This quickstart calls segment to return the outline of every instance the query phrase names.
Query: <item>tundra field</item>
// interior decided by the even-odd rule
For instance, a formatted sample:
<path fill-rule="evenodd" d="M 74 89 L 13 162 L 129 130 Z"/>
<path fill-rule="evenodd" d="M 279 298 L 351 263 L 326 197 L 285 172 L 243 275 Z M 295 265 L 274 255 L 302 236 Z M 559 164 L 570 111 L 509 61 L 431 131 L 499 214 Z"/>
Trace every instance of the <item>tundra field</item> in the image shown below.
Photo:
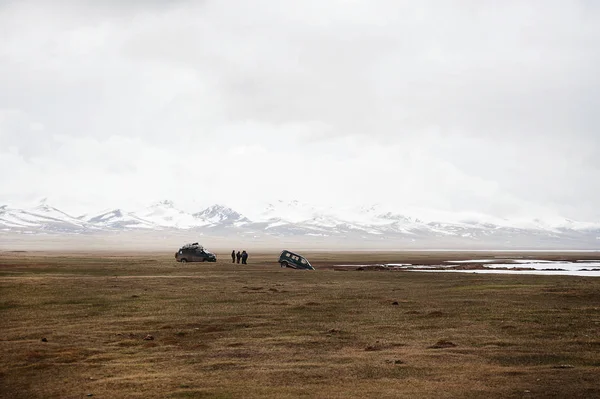
<path fill-rule="evenodd" d="M 249 265 L 232 264 L 228 253 L 217 253 L 218 263 L 176 263 L 172 253 L 67 253 L 1 252 L 0 257 L 0 397 L 7 398 L 285 398 L 309 397 L 324 398 L 542 398 L 600 398 L 600 277 L 441 273 L 340 268 L 333 265 L 392 263 L 438 264 L 446 260 L 473 259 L 496 256 L 492 253 L 388 252 L 304 252 L 317 271 L 282 270 L 276 262 L 278 253 L 250 253 Z M 536 259 L 598 259 L 598 253 L 536 253 Z"/>

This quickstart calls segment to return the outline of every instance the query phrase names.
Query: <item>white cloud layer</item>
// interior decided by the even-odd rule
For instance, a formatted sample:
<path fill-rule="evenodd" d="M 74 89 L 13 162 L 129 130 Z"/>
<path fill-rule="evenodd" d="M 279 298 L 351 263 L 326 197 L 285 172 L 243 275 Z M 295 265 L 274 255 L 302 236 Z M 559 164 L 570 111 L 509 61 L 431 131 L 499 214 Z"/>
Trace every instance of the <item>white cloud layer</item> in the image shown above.
<path fill-rule="evenodd" d="M 72 206 L 93 207 L 130 206 L 168 198 L 188 207 L 216 202 L 242 207 L 261 200 L 296 199 L 318 204 L 383 203 L 396 209 L 431 208 L 447 211 L 479 212 L 502 217 L 550 217 L 558 214 L 579 220 L 600 221 L 600 36 L 600 5 L 590 1 L 376 1 L 372 0 L 286 1 L 31 1 L 0 1 L 0 202 L 18 202 L 47 197 Z"/>

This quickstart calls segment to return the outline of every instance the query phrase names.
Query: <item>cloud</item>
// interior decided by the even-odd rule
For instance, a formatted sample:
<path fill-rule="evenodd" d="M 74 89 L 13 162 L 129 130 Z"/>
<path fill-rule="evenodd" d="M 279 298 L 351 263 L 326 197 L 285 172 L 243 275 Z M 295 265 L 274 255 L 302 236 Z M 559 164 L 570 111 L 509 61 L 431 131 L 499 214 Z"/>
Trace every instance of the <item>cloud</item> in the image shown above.
<path fill-rule="evenodd" d="M 253 3 L 204 1 L 101 2 L 64 0 L 50 4 L 39 1 L 0 2 L 0 150 L 0 200 L 48 196 L 103 206 L 114 203 L 135 203 L 172 197 L 176 202 L 217 201 L 234 204 L 285 197 L 330 204 L 385 202 L 397 210 L 418 206 L 454 211 L 478 211 L 498 216 L 559 214 L 578 219 L 600 220 L 596 205 L 600 199 L 600 132 L 600 77 L 600 8 L 590 1 L 501 2 L 469 1 L 451 5 L 433 1 L 257 1 Z M 32 186 L 30 178 L 44 182 Z"/>

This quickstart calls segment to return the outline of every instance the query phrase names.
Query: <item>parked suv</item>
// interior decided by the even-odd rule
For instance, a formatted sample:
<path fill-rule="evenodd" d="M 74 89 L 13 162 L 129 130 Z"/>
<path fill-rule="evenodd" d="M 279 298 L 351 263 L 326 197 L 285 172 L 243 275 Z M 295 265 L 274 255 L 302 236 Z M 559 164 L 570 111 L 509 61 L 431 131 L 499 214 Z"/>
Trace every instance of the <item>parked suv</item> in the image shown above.
<path fill-rule="evenodd" d="M 216 255 L 210 252 L 205 250 L 202 246 L 197 243 L 193 243 L 191 244 L 187 244 L 180 248 L 175 254 L 175 259 L 179 262 L 183 263 L 188 262 L 216 262 Z"/>
<path fill-rule="evenodd" d="M 284 249 L 280 254 L 278 262 L 281 267 L 287 267 L 296 269 L 315 270 L 308 260 L 302 256 L 291 252 Z"/>

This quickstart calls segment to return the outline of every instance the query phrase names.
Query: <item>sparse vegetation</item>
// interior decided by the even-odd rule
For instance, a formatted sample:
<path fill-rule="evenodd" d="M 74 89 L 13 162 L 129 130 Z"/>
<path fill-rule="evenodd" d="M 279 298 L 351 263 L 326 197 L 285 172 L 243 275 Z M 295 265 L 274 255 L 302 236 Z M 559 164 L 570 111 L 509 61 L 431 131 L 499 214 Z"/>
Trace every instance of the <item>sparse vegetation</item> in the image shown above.
<path fill-rule="evenodd" d="M 357 263 L 437 261 L 437 253 L 366 253 L 349 258 L 347 254 L 323 253 L 306 254 L 318 271 L 312 272 L 283 269 L 276 263 L 277 254 L 251 254 L 251 265 L 230 265 L 226 253 L 214 264 L 178 264 L 170 255 L 70 254 L 0 253 L 0 396 L 8 398 L 79 398 L 91 394 L 99 398 L 171 398 L 328 397 L 426 398 L 553 397 L 587 398 L 600 396 L 597 378 L 600 368 L 600 279 L 594 277 L 482 275 L 375 270 L 339 272 L 330 267 L 337 263 Z"/>

